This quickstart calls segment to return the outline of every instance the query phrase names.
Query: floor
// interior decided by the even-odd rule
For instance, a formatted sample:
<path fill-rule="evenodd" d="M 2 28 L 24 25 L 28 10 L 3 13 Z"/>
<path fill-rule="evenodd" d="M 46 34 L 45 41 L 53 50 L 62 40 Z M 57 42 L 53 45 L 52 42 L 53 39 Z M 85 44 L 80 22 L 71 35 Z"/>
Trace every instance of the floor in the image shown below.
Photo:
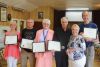
<path fill-rule="evenodd" d="M 94 61 L 94 67 L 100 67 L 99 65 L 100 63 L 100 59 L 99 61 L 96 57 Z M 7 67 L 6 64 L 3 64 L 3 66 L 0 66 L 1 67 Z M 30 67 L 29 63 L 28 62 L 27 67 Z M 19 62 L 18 67 L 21 67 Z M 55 67 L 55 66 L 56 65 L 52 66 Z M 0 60 L 0 62 L 1 62 L 1 61 Z"/>
<path fill-rule="evenodd" d="M 95 54 L 94 66 L 95 67 L 100 67 L 99 64 L 100 66 L 100 48 L 98 51 L 98 48 L 95 52 L 96 56 Z M 0 66 L 1 67 L 7 67 L 6 62 L 7 61 L 1 60 L 0 61 L 1 63 L 2 61 L 2 66 Z M 57 67 L 56 66 L 54 62 L 54 59 L 53 61 L 53 67 Z M 29 62 L 28 60 L 27 67 L 30 67 Z M 18 63 L 18 67 L 21 67 L 21 65 L 22 64 Z M 1 64 L 0 63 L 0 65 L 1 65 Z"/>

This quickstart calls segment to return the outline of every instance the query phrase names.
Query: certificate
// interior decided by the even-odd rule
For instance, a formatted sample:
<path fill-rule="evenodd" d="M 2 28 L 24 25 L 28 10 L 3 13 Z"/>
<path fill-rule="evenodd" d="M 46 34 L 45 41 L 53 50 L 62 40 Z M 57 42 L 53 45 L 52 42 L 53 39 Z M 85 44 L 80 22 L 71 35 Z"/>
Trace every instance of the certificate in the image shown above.
<path fill-rule="evenodd" d="M 45 43 L 43 42 L 39 43 L 33 43 L 33 52 L 45 52 Z"/>
<path fill-rule="evenodd" d="M 97 29 L 91 28 L 84 28 L 84 32 L 83 36 L 86 37 L 96 39 L 97 31 Z"/>
<path fill-rule="evenodd" d="M 22 39 L 21 46 L 21 48 L 32 49 L 32 46 L 33 40 L 26 39 Z"/>
<path fill-rule="evenodd" d="M 17 35 L 12 35 L 14 36 L 6 36 L 5 39 L 5 44 L 12 44 L 16 45 L 17 43 Z"/>
<path fill-rule="evenodd" d="M 54 41 L 49 41 L 48 44 L 48 50 L 61 51 L 61 46 L 60 42 Z"/>

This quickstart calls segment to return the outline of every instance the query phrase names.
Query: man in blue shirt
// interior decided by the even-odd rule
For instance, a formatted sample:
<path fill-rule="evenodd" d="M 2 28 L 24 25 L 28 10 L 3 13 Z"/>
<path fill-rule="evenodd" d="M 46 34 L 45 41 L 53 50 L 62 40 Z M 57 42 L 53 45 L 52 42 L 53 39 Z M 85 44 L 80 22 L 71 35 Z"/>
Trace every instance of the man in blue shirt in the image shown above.
<path fill-rule="evenodd" d="M 90 38 L 85 38 L 86 44 L 86 67 L 93 67 L 94 57 L 95 53 L 94 55 L 94 44 L 93 46 L 94 41 L 98 40 L 98 34 L 96 39 Z M 80 34 L 83 34 L 84 32 L 84 28 L 87 28 L 98 29 L 97 25 L 95 23 L 91 22 L 90 21 L 90 16 L 88 11 L 83 11 L 82 15 L 83 21 L 85 23 L 80 24 Z"/>

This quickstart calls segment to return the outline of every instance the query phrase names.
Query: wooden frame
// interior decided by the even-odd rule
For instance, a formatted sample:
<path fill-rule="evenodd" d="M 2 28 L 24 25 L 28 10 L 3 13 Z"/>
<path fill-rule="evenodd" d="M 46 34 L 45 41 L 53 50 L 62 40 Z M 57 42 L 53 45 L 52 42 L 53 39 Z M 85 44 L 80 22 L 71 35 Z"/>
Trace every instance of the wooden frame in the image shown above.
<path fill-rule="evenodd" d="M 38 12 L 38 19 L 43 19 L 44 13 L 42 12 Z"/>
<path fill-rule="evenodd" d="M 7 8 L 5 7 L 0 7 L 0 21 L 7 21 Z"/>

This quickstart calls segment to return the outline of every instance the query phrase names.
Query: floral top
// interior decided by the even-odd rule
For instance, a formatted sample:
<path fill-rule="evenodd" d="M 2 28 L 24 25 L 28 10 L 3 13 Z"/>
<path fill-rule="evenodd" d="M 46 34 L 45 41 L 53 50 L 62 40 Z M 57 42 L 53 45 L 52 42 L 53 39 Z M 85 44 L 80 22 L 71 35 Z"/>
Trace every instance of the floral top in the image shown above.
<path fill-rule="evenodd" d="M 76 49 L 72 52 L 68 54 L 69 58 L 69 59 L 74 60 L 79 60 L 80 59 L 85 55 L 84 52 L 86 49 L 86 45 L 84 39 L 81 35 L 79 35 L 76 37 L 71 36 L 70 39 L 69 43 L 68 44 L 68 50 L 70 48 L 74 48 Z"/>

